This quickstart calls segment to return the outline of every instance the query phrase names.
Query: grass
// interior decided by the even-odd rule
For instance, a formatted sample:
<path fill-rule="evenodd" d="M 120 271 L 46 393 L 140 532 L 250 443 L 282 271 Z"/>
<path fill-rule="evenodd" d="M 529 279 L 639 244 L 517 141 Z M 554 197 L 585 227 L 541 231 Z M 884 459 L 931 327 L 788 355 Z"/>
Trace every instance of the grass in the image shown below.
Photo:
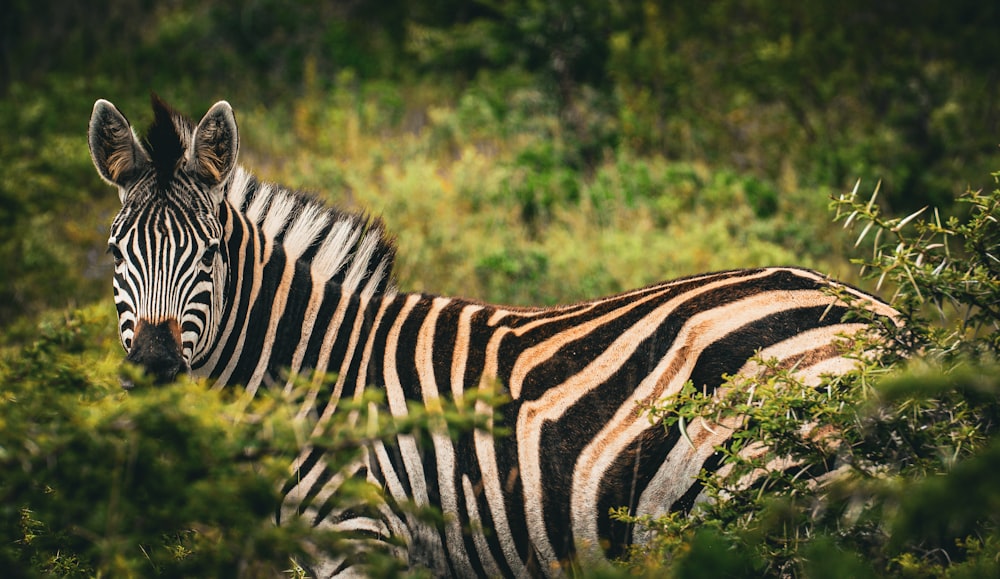
<path fill-rule="evenodd" d="M 333 203 L 361 207 L 382 216 L 399 243 L 398 278 L 403 289 L 525 305 L 572 302 L 680 276 L 727 268 L 798 264 L 845 277 L 851 269 L 832 247 L 844 243 L 828 219 L 829 190 L 794 190 L 794 178 L 783 177 L 781 186 L 702 164 L 669 161 L 659 156 L 637 156 L 623 146 L 609 150 L 593 165 L 580 168 L 554 114 L 543 106 L 537 115 L 530 114 L 542 95 L 523 95 L 498 114 L 487 99 L 469 91 L 454 102 L 419 105 L 420 98 L 395 99 L 359 91 L 301 98 L 286 109 L 236 109 L 243 137 L 242 162 L 263 179 L 318 193 Z M 409 104 L 399 111 L 398 100 Z"/>
<path fill-rule="evenodd" d="M 849 243 L 831 223 L 826 204 L 836 190 L 801 187 L 792 165 L 767 180 L 703 162 L 670 160 L 658 152 L 641 153 L 624 137 L 595 149 L 562 123 L 553 98 L 530 83 L 507 79 L 498 90 L 488 78 L 465 89 L 416 83 L 405 86 L 358 80 L 346 73 L 331 90 L 306 88 L 302 94 L 270 106 L 233 99 L 241 134 L 241 162 L 261 178 L 316 193 L 333 203 L 364 208 L 383 217 L 399 243 L 398 278 L 403 289 L 523 305 L 573 302 L 680 276 L 727 268 L 793 264 L 808 266 L 851 281 L 853 269 L 843 256 Z M 1 125 L 24 137 L 0 151 L 7 170 L 0 181 L 3 197 L 15 204 L 12 214 L 1 214 L 0 275 L 10 282 L 0 289 L 0 322 L 7 324 L 6 342 L 30 340 L 38 313 L 110 299 L 110 263 L 104 257 L 107 229 L 119 205 L 116 193 L 97 178 L 87 154 L 85 122 L 93 101 L 80 96 L 86 92 L 113 99 L 141 132 L 150 123 L 148 107 L 138 96 L 120 96 L 94 87 L 70 94 L 19 92 L 18 99 L 38 106 L 0 108 Z M 172 103 L 196 119 L 211 103 L 180 97 Z M 80 119 L 76 124 L 53 124 L 37 110 L 60 109 Z M 600 126 L 605 113 L 582 105 L 577 112 L 584 126 Z"/>

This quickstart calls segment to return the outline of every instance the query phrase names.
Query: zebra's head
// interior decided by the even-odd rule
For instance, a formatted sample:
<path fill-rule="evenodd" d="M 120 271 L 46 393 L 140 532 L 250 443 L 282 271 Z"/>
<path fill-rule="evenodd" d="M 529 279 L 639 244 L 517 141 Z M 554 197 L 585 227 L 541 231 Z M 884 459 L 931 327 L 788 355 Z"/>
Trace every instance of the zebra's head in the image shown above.
<path fill-rule="evenodd" d="M 98 173 L 108 182 L 117 187 L 122 207 L 111 227 L 107 250 L 114 258 L 114 293 L 119 322 L 119 333 L 129 361 L 141 365 L 160 382 L 171 381 L 179 372 L 190 370 L 193 361 L 205 353 L 216 337 L 227 272 L 223 224 L 219 216 L 227 182 L 235 167 L 238 150 L 238 135 L 233 111 L 226 101 L 217 102 L 197 125 L 174 111 L 153 95 L 154 121 L 145 139 L 140 140 L 123 114 L 105 99 L 96 101 L 89 127 L 89 148 Z"/>

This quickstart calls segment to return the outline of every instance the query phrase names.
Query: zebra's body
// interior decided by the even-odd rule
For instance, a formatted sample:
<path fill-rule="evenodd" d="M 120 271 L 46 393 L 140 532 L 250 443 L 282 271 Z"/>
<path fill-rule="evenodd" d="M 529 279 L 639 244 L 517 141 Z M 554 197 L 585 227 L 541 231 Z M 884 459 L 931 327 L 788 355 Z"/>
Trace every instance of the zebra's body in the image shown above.
<path fill-rule="evenodd" d="M 711 391 L 721 385 L 723 374 L 756 373 L 755 354 L 777 359 L 815 384 L 821 373 L 841 373 L 855 364 L 838 353 L 837 337 L 864 329 L 863 323 L 842 322 L 848 306 L 830 295 L 834 286 L 866 302 L 876 314 L 894 317 L 893 309 L 868 295 L 800 268 L 769 268 L 723 272 L 680 279 L 597 300 L 553 308 L 513 308 L 429 295 L 396 292 L 390 278 L 395 250 L 378 220 L 333 210 L 299 194 L 260 182 L 235 164 L 239 140 L 229 104 L 218 103 L 197 126 L 154 99 L 156 121 L 145 142 L 138 141 L 124 117 L 107 101 L 98 101 L 91 122 L 91 151 L 100 174 L 119 188 L 124 208 L 114 222 L 109 244 L 116 258 L 115 292 L 122 340 L 129 358 L 167 380 L 181 370 L 216 379 L 218 385 L 241 383 L 253 394 L 261 385 L 275 386 L 287 370 L 286 388 L 298 374 L 314 377 L 302 412 L 316 416 L 320 431 L 342 400 L 359 397 L 367 387 L 383 390 L 390 414 L 404 416 L 410 401 L 425 404 L 500 385 L 511 398 L 498 412 L 510 436 L 496 437 L 481 429 L 453 439 L 439 433 L 423 446 L 401 434 L 394 445 L 376 443 L 354 472 L 382 486 L 395 501 L 440 506 L 448 517 L 440 528 L 427 528 L 389 510 L 376 517 L 337 518 L 326 505 L 337 488 L 317 449 L 301 455 L 285 492 L 290 506 L 314 521 L 405 538 L 412 558 L 440 574 L 521 576 L 557 573 L 582 548 L 614 556 L 636 538 L 628 525 L 610 520 L 608 509 L 626 505 L 631 513 L 655 515 L 691 507 L 701 488 L 694 478 L 702 468 L 718 468 L 714 447 L 726 441 L 726 431 L 693 424 L 686 431 L 694 444 L 681 443 L 681 432 L 650 423 L 636 403 L 650 403 L 678 391 L 688 380 Z M 332 388 L 322 381 L 324 373 L 337 374 Z"/>

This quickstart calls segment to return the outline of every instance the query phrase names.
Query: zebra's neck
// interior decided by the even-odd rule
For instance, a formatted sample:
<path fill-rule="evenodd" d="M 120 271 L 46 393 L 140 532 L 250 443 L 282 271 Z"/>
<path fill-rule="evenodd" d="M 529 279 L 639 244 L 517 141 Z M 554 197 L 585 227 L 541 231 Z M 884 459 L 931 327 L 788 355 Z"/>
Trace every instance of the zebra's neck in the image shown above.
<path fill-rule="evenodd" d="M 225 229 L 227 276 L 222 293 L 227 299 L 216 319 L 216 336 L 208 350 L 195 358 L 194 374 L 214 378 L 219 386 L 239 382 L 253 391 L 261 384 L 275 381 L 278 369 L 288 370 L 293 377 L 304 367 L 316 368 L 321 356 L 309 363 L 310 348 L 321 351 L 321 345 L 314 344 L 316 320 L 324 320 L 324 326 L 336 319 L 339 310 L 362 310 L 378 296 L 395 294 L 391 273 L 396 249 L 378 219 L 362 214 L 334 210 L 303 194 L 261 182 L 241 169 L 236 169 L 218 213 Z"/>

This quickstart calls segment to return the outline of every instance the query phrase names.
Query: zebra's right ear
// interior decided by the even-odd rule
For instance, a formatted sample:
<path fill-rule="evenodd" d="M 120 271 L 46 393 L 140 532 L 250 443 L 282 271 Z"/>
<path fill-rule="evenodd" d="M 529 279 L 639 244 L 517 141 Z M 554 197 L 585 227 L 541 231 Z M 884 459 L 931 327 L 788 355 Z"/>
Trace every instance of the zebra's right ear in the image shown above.
<path fill-rule="evenodd" d="M 111 103 L 103 99 L 99 99 L 95 103 L 89 126 L 89 146 L 92 159 L 99 174 L 109 183 L 118 187 L 123 204 L 125 190 L 151 162 L 148 155 L 136 136 L 124 115 Z"/>

